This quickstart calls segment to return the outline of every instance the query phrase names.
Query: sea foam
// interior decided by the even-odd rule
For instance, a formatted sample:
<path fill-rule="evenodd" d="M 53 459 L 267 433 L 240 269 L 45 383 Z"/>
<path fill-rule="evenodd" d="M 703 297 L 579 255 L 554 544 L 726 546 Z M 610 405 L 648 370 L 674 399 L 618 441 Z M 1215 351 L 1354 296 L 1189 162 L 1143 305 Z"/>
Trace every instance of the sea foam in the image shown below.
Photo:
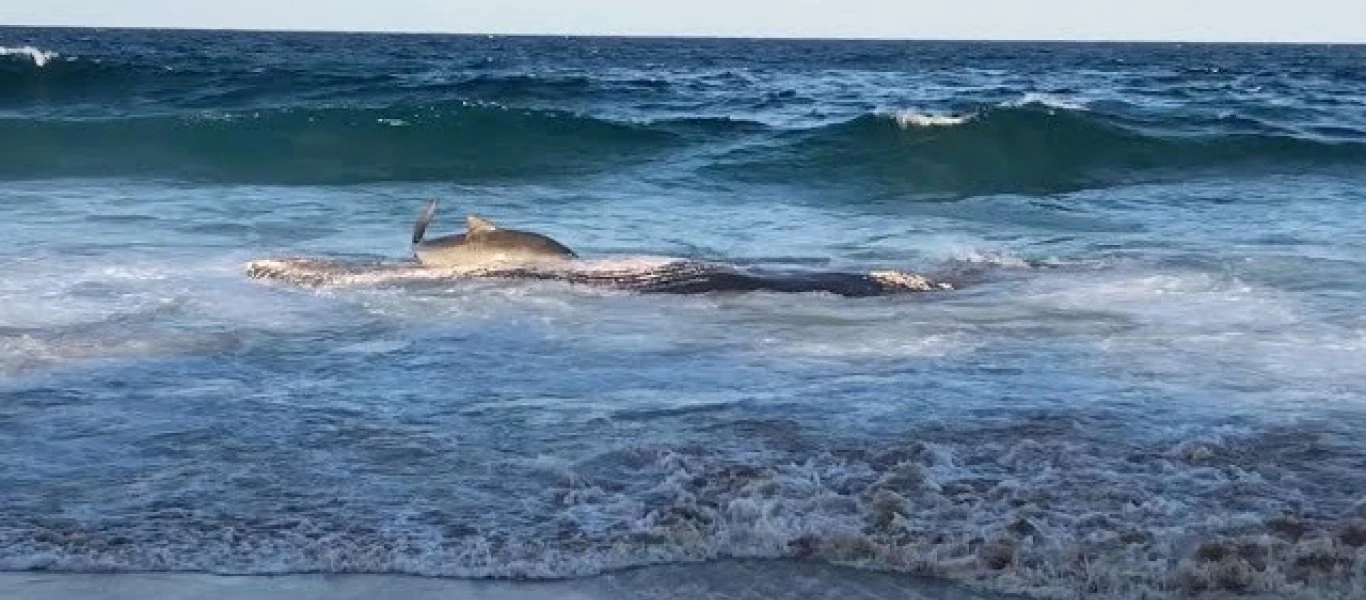
<path fill-rule="evenodd" d="M 940 127 L 952 127 L 964 124 L 972 120 L 975 115 L 971 114 L 939 114 L 919 111 L 912 109 L 908 109 L 884 113 L 895 121 L 904 129 Z"/>
<path fill-rule="evenodd" d="M 0 47 L 0 56 L 27 56 L 39 67 L 43 67 L 49 62 L 59 57 L 58 53 L 51 51 L 47 51 L 31 46 L 24 46 L 20 47 Z"/>
<path fill-rule="evenodd" d="M 1028 92 L 1018 99 L 1005 102 L 1001 106 L 1014 108 L 1032 105 L 1041 105 L 1049 108 L 1072 111 L 1088 111 L 1088 102 L 1082 99 L 1054 94 L 1035 92 Z"/>
<path fill-rule="evenodd" d="M 1345 498 L 1305 497 L 1313 482 L 1262 476 L 1298 465 L 1292 451 L 1307 438 L 1346 439 L 1348 426 L 1306 425 L 1284 429 L 1190 431 L 1149 441 L 1113 441 L 1100 429 L 1074 419 L 1040 417 L 1023 423 L 930 429 L 922 439 L 908 438 L 795 455 L 648 444 L 619 447 L 581 461 L 536 457 L 498 465 L 503 470 L 537 469 L 546 476 L 543 492 L 523 505 L 545 507 L 529 527 L 485 522 L 476 527 L 395 517 L 367 529 L 320 511 L 292 516 L 271 529 L 247 528 L 226 535 L 204 533 L 232 527 L 233 518 L 201 516 L 95 524 L 48 520 L 0 531 L 0 568 L 84 571 L 198 571 L 229 574 L 384 573 L 455 577 L 564 578 L 651 564 L 735 558 L 800 559 L 945 578 L 987 590 L 1061 599 L 1108 597 L 1180 598 L 1204 592 L 1260 591 L 1303 600 L 1353 597 L 1362 587 L 1366 520 L 1316 511 Z M 745 431 L 787 431 L 783 422 L 749 422 Z M 1253 500 L 1265 506 L 1261 512 L 1237 511 Z M 629 474 L 635 483 L 625 485 L 608 474 Z"/>

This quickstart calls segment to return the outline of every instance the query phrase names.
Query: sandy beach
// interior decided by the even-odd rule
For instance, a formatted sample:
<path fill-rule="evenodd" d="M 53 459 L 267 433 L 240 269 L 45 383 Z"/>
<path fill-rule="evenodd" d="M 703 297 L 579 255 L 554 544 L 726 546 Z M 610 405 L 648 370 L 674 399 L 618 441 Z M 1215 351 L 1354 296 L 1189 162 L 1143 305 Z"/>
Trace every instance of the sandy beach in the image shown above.
<path fill-rule="evenodd" d="M 569 600 L 670 599 L 797 600 L 842 599 L 955 600 L 1005 600 L 1015 597 L 973 592 L 952 584 L 904 575 L 871 573 L 819 564 L 784 561 L 726 561 L 702 564 L 649 567 L 582 579 L 545 581 L 469 580 L 382 575 L 329 575 L 229 576 L 198 574 L 75 574 L 30 572 L 0 574 L 0 596 L 9 600 L 64 600 L 94 598 L 106 600 L 352 600 L 392 598 L 415 600 Z"/>

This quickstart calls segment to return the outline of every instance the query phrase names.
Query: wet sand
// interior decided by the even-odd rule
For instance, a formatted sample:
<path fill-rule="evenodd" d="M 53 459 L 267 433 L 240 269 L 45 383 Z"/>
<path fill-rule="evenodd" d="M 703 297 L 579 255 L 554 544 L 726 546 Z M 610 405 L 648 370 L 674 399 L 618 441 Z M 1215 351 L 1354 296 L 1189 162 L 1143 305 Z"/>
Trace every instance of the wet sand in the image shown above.
<path fill-rule="evenodd" d="M 200 574 L 75 574 L 28 572 L 0 574 L 0 596 L 9 600 L 59 600 L 97 598 L 104 600 L 365 600 L 383 598 L 402 598 L 412 600 L 616 600 L 620 599 L 677 600 L 729 599 L 744 600 L 896 599 L 901 600 L 1005 600 L 1018 597 L 973 592 L 949 583 L 904 575 L 873 573 L 813 563 L 782 561 L 726 561 L 691 565 L 670 565 L 636 569 L 589 578 L 549 581 L 470 580 L 389 575 L 322 575 L 232 576 Z"/>

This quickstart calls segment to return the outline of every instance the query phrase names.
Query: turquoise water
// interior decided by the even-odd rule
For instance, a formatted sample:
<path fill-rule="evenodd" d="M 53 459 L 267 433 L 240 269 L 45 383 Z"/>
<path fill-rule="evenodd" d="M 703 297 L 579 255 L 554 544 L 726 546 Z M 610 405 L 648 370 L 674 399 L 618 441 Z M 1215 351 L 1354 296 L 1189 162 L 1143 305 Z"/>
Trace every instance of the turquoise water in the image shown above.
<path fill-rule="evenodd" d="M 7 570 L 394 573 L 467 577 L 569 577 L 647 564 L 748 557 L 814 560 L 924 574 L 1043 597 L 1169 595 L 1231 588 L 1310 598 L 1349 598 L 1366 584 L 1359 526 L 1366 517 L 1366 312 L 1366 77 L 1362 47 L 995 44 L 574 39 L 0 29 L 0 309 L 0 567 Z M 245 279 L 243 262 L 272 256 L 403 257 L 415 213 L 431 197 L 444 200 L 438 232 L 455 229 L 461 211 L 552 235 L 585 257 L 664 255 L 756 266 L 970 272 L 972 284 L 950 294 L 851 299 L 822 294 L 641 295 L 548 282 L 471 280 L 430 287 L 306 290 Z"/>

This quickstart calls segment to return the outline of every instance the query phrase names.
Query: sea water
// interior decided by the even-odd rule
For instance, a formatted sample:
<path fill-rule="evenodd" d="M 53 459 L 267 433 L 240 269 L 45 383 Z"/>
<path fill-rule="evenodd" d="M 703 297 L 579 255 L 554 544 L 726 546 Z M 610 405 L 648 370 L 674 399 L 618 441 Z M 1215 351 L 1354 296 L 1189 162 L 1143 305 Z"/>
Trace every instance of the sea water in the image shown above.
<path fill-rule="evenodd" d="M 1307 598 L 1359 598 L 1366 590 L 1366 51 L 1363 47 L 787 41 L 232 33 L 7 28 L 0 32 L 0 570 L 69 572 L 366 573 L 461 577 L 574 578 L 648 565 L 763 558 L 923 575 L 1038 597 L 1171 597 L 1228 590 Z M 429 197 L 444 202 L 433 233 L 458 232 L 465 212 L 552 236 L 586 257 L 672 256 L 758 267 L 972 273 L 971 284 L 953 292 L 858 299 L 819 294 L 644 295 L 544 281 L 457 280 L 437 285 L 313 290 L 246 279 L 245 261 L 282 256 L 405 258 L 411 224 Z"/>

